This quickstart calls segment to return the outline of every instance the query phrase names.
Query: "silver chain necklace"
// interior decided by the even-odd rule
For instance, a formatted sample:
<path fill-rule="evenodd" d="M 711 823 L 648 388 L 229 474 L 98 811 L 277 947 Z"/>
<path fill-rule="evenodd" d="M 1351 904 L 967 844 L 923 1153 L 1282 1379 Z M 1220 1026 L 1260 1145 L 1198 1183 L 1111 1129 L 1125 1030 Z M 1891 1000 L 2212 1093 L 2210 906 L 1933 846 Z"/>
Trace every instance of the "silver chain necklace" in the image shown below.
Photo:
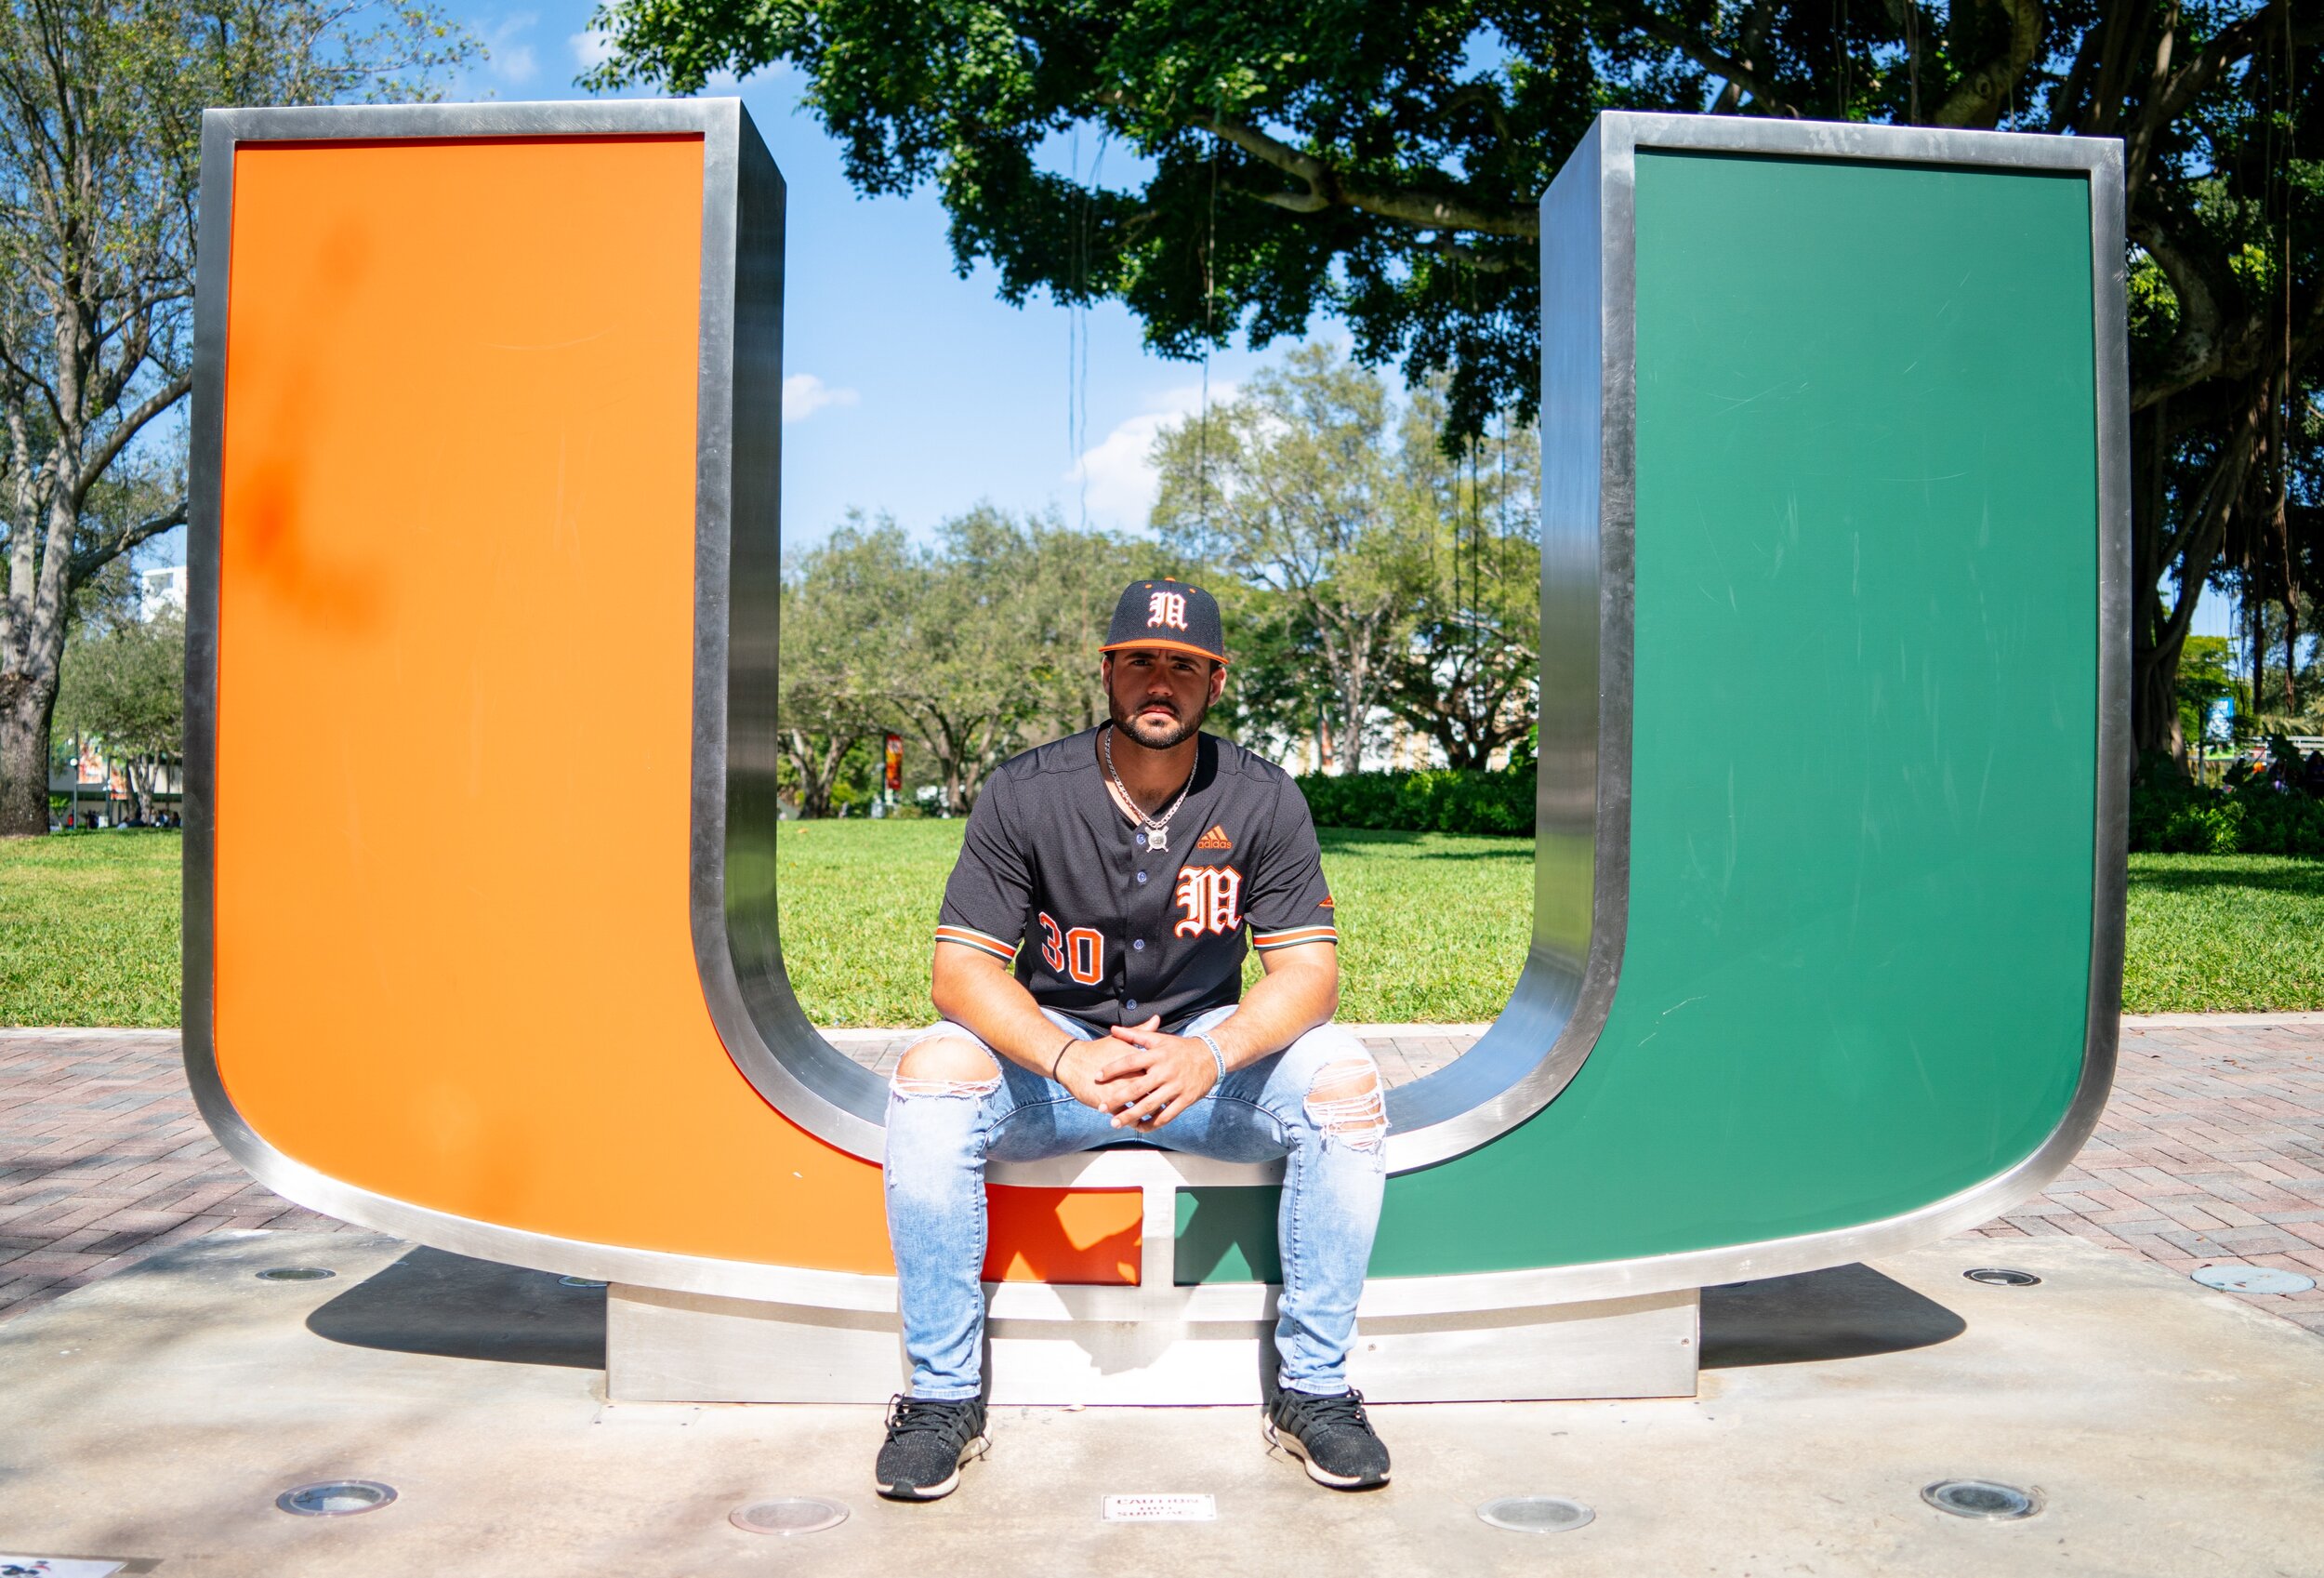
<path fill-rule="evenodd" d="M 1198 762 L 1191 767 L 1186 780 L 1169 807 L 1158 819 L 1147 816 L 1123 782 L 1114 765 L 1110 749 L 1110 737 L 1114 725 L 1109 725 L 1100 736 L 1101 753 L 1106 772 L 1123 802 L 1136 816 L 1147 836 L 1147 846 L 1151 851 L 1168 853 L 1168 824 L 1177 812 L 1189 792 Z"/>

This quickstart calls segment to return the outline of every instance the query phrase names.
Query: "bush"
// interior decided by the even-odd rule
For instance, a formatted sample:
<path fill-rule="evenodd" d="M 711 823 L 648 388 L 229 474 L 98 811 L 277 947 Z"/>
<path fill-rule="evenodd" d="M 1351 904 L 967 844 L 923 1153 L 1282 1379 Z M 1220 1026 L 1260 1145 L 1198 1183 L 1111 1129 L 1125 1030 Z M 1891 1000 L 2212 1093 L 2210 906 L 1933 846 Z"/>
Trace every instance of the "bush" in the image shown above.
<path fill-rule="evenodd" d="M 1499 771 L 1469 769 L 1353 774 L 1338 776 L 1312 776 L 1297 779 L 1318 826 L 1345 829 L 1530 836 L 1536 829 L 1536 773 L 1529 765 Z"/>
<path fill-rule="evenodd" d="M 2129 820 L 2129 849 L 2137 853 L 2324 856 L 2324 805 L 2300 789 L 2279 788 L 2264 776 L 2247 776 L 2222 789 L 2190 783 L 2166 755 L 2156 753 L 2145 760 L 2132 788 Z"/>

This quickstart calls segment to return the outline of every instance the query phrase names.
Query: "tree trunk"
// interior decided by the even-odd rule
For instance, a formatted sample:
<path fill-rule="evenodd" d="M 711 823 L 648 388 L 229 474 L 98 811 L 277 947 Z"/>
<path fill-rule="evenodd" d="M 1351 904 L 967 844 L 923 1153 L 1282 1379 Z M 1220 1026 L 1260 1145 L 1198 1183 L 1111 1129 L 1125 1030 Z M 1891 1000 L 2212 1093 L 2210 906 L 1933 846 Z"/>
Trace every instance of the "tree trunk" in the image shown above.
<path fill-rule="evenodd" d="M 0 675 L 0 837 L 45 835 L 48 829 L 48 762 L 51 722 L 56 696 L 56 683 L 53 675 L 44 684 L 34 676 L 17 672 Z"/>

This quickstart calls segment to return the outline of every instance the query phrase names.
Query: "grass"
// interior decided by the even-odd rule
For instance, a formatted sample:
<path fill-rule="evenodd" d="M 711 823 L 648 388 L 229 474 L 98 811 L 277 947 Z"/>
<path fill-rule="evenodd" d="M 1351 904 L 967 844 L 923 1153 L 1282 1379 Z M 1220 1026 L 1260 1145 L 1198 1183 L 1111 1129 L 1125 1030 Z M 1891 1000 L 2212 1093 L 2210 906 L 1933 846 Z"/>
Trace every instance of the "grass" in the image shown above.
<path fill-rule="evenodd" d="M 1531 840 L 1326 829 L 1323 854 L 1345 933 L 1342 1018 L 1359 1021 L 1476 1022 L 1497 1014 L 1523 961 L 1531 899 Z M 0 842 L 0 1025 L 175 1026 L 178 1012 L 178 835 L 173 832 L 101 831 Z M 793 981 L 809 1015 L 825 1025 L 910 1025 L 930 1018 L 925 978 L 936 905 L 959 842 L 960 822 L 910 821 L 786 824 L 779 845 L 782 916 Z M 2133 1013 L 2324 1010 L 2324 862 L 2265 856 L 2132 856 L 2124 1008 Z"/>
<path fill-rule="evenodd" d="M 0 1025 L 175 1027 L 179 1021 L 180 835 L 171 830 L 105 830 L 59 833 L 42 838 L 0 841 Z"/>
<path fill-rule="evenodd" d="M 1525 958 L 1531 901 L 1533 843 L 1526 840 L 1410 833 L 1325 830 L 1324 862 L 1344 931 L 1342 1018 L 1361 1022 L 1482 1022 L 1498 1014 Z M 905 819 L 898 822 L 839 821 L 786 824 L 780 837 L 778 890 L 786 961 L 801 1003 L 818 1023 L 838 1026 L 905 1025 L 932 1018 L 926 986 L 931 928 L 964 823 Z"/>
<path fill-rule="evenodd" d="M 2126 1013 L 2324 1010 L 2324 860 L 2257 855 L 2215 856 L 2138 855 L 2131 855 L 2124 994 Z"/>

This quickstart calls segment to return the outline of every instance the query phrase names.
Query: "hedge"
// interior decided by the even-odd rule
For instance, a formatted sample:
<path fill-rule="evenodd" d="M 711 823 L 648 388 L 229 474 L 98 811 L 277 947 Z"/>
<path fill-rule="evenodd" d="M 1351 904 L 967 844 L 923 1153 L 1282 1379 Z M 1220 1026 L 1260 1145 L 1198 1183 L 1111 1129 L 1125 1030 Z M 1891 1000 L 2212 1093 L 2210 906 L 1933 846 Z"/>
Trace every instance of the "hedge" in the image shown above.
<path fill-rule="evenodd" d="M 1309 776 L 1298 779 L 1317 826 L 1345 829 L 1530 836 L 1536 829 L 1536 772 L 1528 765 L 1499 771 L 1472 769 L 1361 773 L 1337 776 Z"/>
<path fill-rule="evenodd" d="M 2132 786 L 2128 848 L 2136 853 L 2268 855 L 2324 857 L 2324 803 L 2296 788 L 2279 789 L 2262 776 L 2225 788 L 2191 784 L 2164 755 L 2150 758 Z M 1501 771 L 1433 770 L 1303 776 L 1298 780 L 1318 826 L 1355 829 L 1529 835 L 1535 831 L 1535 770 L 1528 765 Z"/>
<path fill-rule="evenodd" d="M 2191 784 L 2166 755 L 2155 754 L 2145 762 L 2131 789 L 2128 848 L 2137 853 L 2324 856 L 2324 804 L 2297 787 L 2278 787 L 2264 776 L 2247 776 L 2224 788 Z"/>

